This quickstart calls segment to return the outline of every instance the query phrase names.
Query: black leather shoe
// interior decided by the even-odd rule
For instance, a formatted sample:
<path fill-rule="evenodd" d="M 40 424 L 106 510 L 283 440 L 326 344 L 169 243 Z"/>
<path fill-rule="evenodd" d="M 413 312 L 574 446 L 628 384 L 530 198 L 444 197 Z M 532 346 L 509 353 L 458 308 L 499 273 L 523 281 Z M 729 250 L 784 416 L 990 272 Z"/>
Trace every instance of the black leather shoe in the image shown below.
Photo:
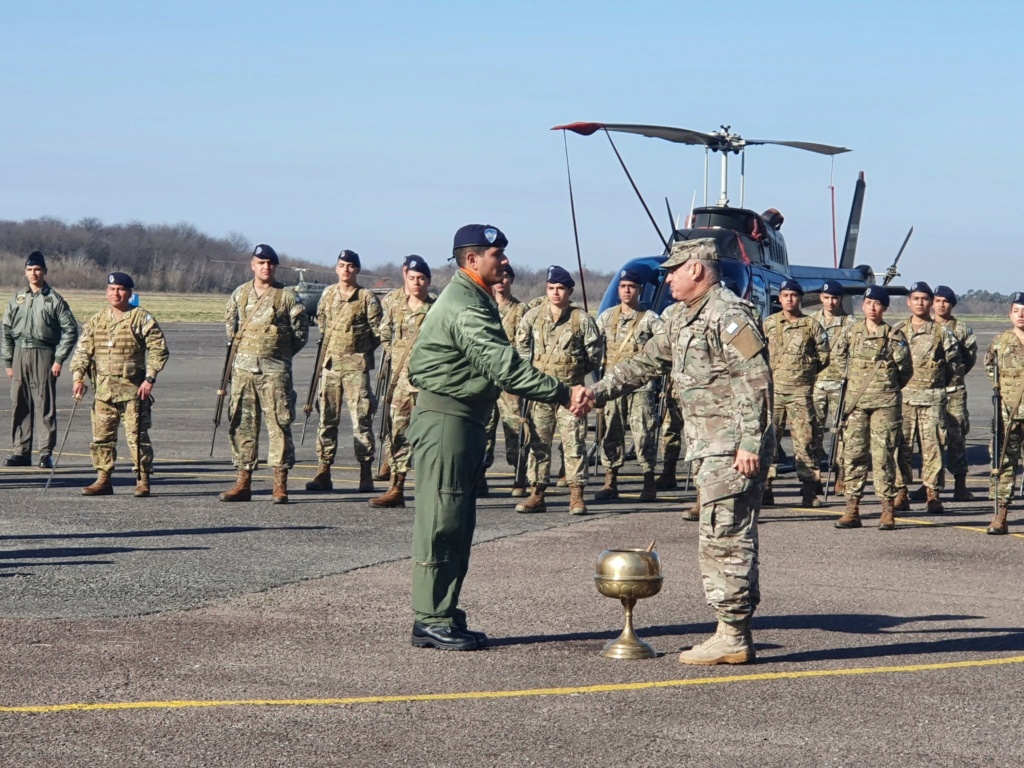
<path fill-rule="evenodd" d="M 54 469 L 54 464 L 51 456 L 44 456 L 39 459 L 38 464 L 38 468 L 50 469 Z"/>
<path fill-rule="evenodd" d="M 484 632 L 472 630 L 465 626 L 458 626 L 457 628 L 459 631 L 469 635 L 475 639 L 479 648 L 481 649 L 486 648 L 489 644 L 489 638 Z"/>
<path fill-rule="evenodd" d="M 431 647 L 443 650 L 466 651 L 476 650 L 480 647 L 476 638 L 468 632 L 454 627 L 448 627 L 436 625 L 430 625 L 414 622 L 412 631 L 411 644 L 416 647 Z"/>
<path fill-rule="evenodd" d="M 31 461 L 30 456 L 24 455 L 13 455 L 4 460 L 4 465 L 10 467 L 22 467 L 31 466 Z"/>

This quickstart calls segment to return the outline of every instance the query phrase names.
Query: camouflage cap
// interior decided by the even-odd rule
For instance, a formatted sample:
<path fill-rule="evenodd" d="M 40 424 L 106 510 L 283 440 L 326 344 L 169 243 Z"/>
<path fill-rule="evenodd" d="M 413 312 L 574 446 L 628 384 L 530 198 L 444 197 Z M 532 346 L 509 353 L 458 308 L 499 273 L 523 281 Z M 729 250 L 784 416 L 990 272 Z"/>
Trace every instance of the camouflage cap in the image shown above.
<path fill-rule="evenodd" d="M 712 261 L 721 260 L 716 240 L 712 238 L 701 238 L 697 239 L 676 242 L 672 246 L 667 260 L 662 264 L 662 268 L 671 269 L 693 259 Z"/>

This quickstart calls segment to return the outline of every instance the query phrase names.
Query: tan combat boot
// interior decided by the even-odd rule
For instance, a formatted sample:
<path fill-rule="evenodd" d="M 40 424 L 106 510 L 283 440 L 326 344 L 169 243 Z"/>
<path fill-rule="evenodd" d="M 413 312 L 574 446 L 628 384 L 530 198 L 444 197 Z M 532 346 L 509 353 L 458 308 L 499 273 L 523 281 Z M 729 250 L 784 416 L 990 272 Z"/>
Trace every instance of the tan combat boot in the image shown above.
<path fill-rule="evenodd" d="M 699 489 L 693 505 L 682 512 L 682 519 L 685 521 L 699 521 L 701 504 L 700 493 Z"/>
<path fill-rule="evenodd" d="M 643 480 L 643 485 L 638 499 L 643 502 L 649 502 L 656 501 L 657 497 L 657 486 L 653 472 L 644 473 Z"/>
<path fill-rule="evenodd" d="M 556 481 L 556 487 L 566 487 L 568 483 L 567 482 L 566 476 L 564 472 L 564 467 L 562 471 Z"/>
<path fill-rule="evenodd" d="M 838 496 L 843 495 L 845 491 L 844 472 L 841 466 L 836 469 L 836 472 L 833 493 Z"/>
<path fill-rule="evenodd" d="M 224 502 L 247 502 L 251 500 L 251 486 L 252 472 L 244 469 L 238 469 L 235 486 L 219 495 L 219 499 Z"/>
<path fill-rule="evenodd" d="M 901 511 L 899 512 L 911 511 L 910 498 L 906 487 L 899 487 L 897 495 L 893 501 L 894 511 Z"/>
<path fill-rule="evenodd" d="M 326 491 L 333 490 L 333 482 L 331 476 L 331 465 L 321 462 L 318 467 L 317 473 L 311 481 L 306 483 L 305 487 L 307 491 Z"/>
<path fill-rule="evenodd" d="M 604 486 L 595 493 L 595 500 L 601 501 L 617 499 L 619 495 L 617 485 L 617 479 L 618 469 L 607 469 L 605 475 Z"/>
<path fill-rule="evenodd" d="M 881 530 L 895 530 L 895 525 L 894 513 L 895 509 L 894 501 L 890 499 L 882 499 L 882 509 L 878 528 Z"/>
<path fill-rule="evenodd" d="M 678 486 L 676 474 L 677 460 L 672 460 L 666 459 L 661 475 L 656 479 L 656 490 L 676 490 Z"/>
<path fill-rule="evenodd" d="M 716 633 L 699 645 L 680 653 L 679 660 L 682 664 L 695 665 L 743 664 L 752 662 L 757 658 L 749 626 L 750 619 L 733 624 L 719 621 Z"/>
<path fill-rule="evenodd" d="M 801 506 L 807 508 L 816 508 L 821 507 L 821 502 L 817 497 L 816 488 L 820 481 L 816 481 L 813 477 L 801 481 Z"/>
<path fill-rule="evenodd" d="M 112 495 L 113 490 L 110 473 L 100 470 L 97 473 L 97 477 L 96 481 L 81 490 L 82 495 L 89 496 Z"/>
<path fill-rule="evenodd" d="M 547 511 L 545 497 L 545 492 L 546 486 L 543 484 L 537 484 L 533 488 L 531 493 L 527 500 L 516 505 L 514 510 L 518 513 L 544 513 Z"/>
<path fill-rule="evenodd" d="M 514 479 L 514 483 L 510 495 L 512 497 L 518 498 L 526 496 L 526 489 L 523 485 L 519 484 Z"/>
<path fill-rule="evenodd" d="M 395 472 L 392 478 L 391 485 L 387 491 L 381 496 L 370 500 L 369 505 L 375 508 L 405 508 L 404 486 L 406 474 Z"/>
<path fill-rule="evenodd" d="M 288 503 L 289 500 L 287 491 L 288 469 L 283 467 L 274 467 L 274 483 L 272 493 L 272 503 L 279 504 L 284 503 Z"/>
<path fill-rule="evenodd" d="M 855 497 L 849 497 L 846 501 L 846 509 L 844 515 L 837 520 L 834 524 L 834 528 L 845 529 L 862 528 L 862 523 L 859 512 L 859 503 L 860 499 Z"/>
<path fill-rule="evenodd" d="M 149 473 L 142 471 L 137 478 L 137 483 L 134 492 L 134 496 L 141 498 L 150 496 L 150 478 Z"/>
<path fill-rule="evenodd" d="M 1008 534 L 1007 519 L 1009 505 L 1008 502 L 999 504 L 998 509 L 989 526 L 986 533 L 992 535 L 1004 535 Z"/>
<path fill-rule="evenodd" d="M 372 492 L 375 490 L 371 462 L 362 462 L 360 465 L 360 472 L 358 488 L 358 492 Z"/>
<path fill-rule="evenodd" d="M 939 490 L 928 488 L 926 492 L 927 501 L 926 512 L 931 513 L 940 513 L 944 512 L 944 508 L 940 499 Z"/>
<path fill-rule="evenodd" d="M 972 501 L 976 498 L 967 488 L 966 483 L 966 474 L 954 475 L 954 487 L 953 500 L 957 502 Z"/>
<path fill-rule="evenodd" d="M 574 483 L 569 485 L 570 496 L 569 509 L 569 514 L 574 515 L 585 515 L 588 511 L 584 501 L 583 492 L 583 485 Z"/>
<path fill-rule="evenodd" d="M 373 480 L 378 481 L 389 481 L 391 478 L 391 469 L 388 461 L 385 460 L 379 472 L 373 475 Z"/>

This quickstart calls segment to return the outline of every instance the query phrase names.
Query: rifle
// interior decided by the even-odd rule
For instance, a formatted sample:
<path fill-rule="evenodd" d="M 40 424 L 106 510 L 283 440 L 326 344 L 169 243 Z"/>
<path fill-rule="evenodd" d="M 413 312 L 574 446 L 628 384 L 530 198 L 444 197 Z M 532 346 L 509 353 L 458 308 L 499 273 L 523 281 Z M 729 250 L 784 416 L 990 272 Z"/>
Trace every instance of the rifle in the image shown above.
<path fill-rule="evenodd" d="M 837 450 L 841 437 L 841 433 L 845 426 L 848 415 L 844 415 L 844 411 L 848 384 L 848 372 L 842 381 L 833 425 L 828 429 L 832 434 L 826 480 L 824 487 L 823 501 L 827 502 L 832 478 L 832 474 L 837 458 Z"/>
<path fill-rule="evenodd" d="M 378 432 L 378 441 L 380 448 L 378 455 L 377 469 L 379 474 L 384 458 L 384 452 L 383 448 L 385 440 L 390 434 L 390 428 L 389 401 L 392 394 L 391 384 L 392 370 L 392 360 L 390 354 L 385 353 L 376 380 L 374 399 L 378 405 L 381 412 L 381 420 Z"/>
<path fill-rule="evenodd" d="M 45 496 L 61 458 L 65 445 L 69 435 L 71 426 L 76 412 L 77 406 L 81 399 L 76 397 L 72 399 L 74 402 L 64 435 L 58 450 L 57 455 L 50 472 L 41 496 Z"/>
<path fill-rule="evenodd" d="M 217 391 L 217 399 L 213 421 L 214 427 L 211 443 L 210 456 L 213 456 L 216 434 L 221 421 L 223 411 L 224 401 L 231 378 L 231 374 L 234 360 L 237 349 L 235 342 L 237 333 L 227 345 L 227 350 L 220 385 Z"/>
<path fill-rule="evenodd" d="M 519 406 L 518 451 L 513 484 L 514 488 L 526 488 L 526 474 L 529 448 L 528 444 L 529 440 L 528 420 L 529 408 L 529 401 L 524 397 L 520 397 Z"/>
<path fill-rule="evenodd" d="M 994 378 L 992 399 L 993 409 L 993 437 L 992 466 L 991 471 L 995 514 L 998 515 L 999 503 L 999 476 L 1005 448 L 1005 439 L 1002 446 L 1000 444 L 1002 420 L 1002 408 L 1000 374 L 998 354 L 994 358 Z"/>
<path fill-rule="evenodd" d="M 306 404 L 303 407 L 305 418 L 301 435 L 300 445 L 304 445 L 304 440 L 310 415 L 314 407 L 316 397 L 323 363 L 323 357 L 325 352 L 324 345 L 324 334 L 321 334 L 317 346 L 317 352 L 308 395 Z"/>

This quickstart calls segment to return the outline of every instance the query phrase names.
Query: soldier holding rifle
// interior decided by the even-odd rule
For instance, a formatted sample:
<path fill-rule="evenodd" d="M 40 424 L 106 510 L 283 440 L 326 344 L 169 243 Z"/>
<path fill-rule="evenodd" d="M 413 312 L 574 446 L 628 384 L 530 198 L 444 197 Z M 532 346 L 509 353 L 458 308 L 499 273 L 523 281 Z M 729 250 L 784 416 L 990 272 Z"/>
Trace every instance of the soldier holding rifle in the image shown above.
<path fill-rule="evenodd" d="M 369 372 L 373 365 L 374 352 L 380 343 L 381 306 L 372 291 L 359 286 L 357 281 L 361 266 L 359 254 L 346 248 L 339 254 L 336 268 L 338 283 L 325 289 L 318 306 L 317 323 L 321 331 L 320 350 L 310 389 L 310 401 L 314 397 L 318 376 L 320 385 L 319 400 L 320 423 L 317 440 L 318 471 L 314 479 L 305 486 L 308 491 L 332 490 L 331 468 L 336 457 L 338 434 L 343 399 L 347 403 L 352 423 L 355 456 L 360 468 L 358 492 L 374 491 L 372 469 L 374 458 L 374 444 L 372 416 L 375 405 L 370 389 Z"/>
<path fill-rule="evenodd" d="M 987 530 L 987 534 L 1002 535 L 1008 534 L 1007 519 L 1017 464 L 1021 457 L 1024 440 L 1024 292 L 1017 292 L 1012 296 L 1009 316 L 1012 327 L 996 336 L 987 350 L 984 361 L 986 372 L 994 386 L 993 465 L 989 496 L 995 503 L 995 514 Z"/>
<path fill-rule="evenodd" d="M 840 396 L 846 380 L 845 368 L 838 366 L 831 354 L 831 349 L 846 327 L 854 322 L 855 318 L 845 312 L 843 306 L 844 288 L 837 280 L 825 280 L 819 296 L 823 308 L 811 315 L 823 328 L 830 353 L 830 364 L 819 372 L 815 380 L 812 398 L 814 407 L 815 429 L 812 457 L 819 462 L 827 458 L 824 448 L 824 433 L 828 424 L 838 425 Z M 833 444 L 830 448 L 829 472 L 836 472 L 835 493 L 841 495 L 844 487 L 842 448 L 838 431 L 833 434 Z"/>

